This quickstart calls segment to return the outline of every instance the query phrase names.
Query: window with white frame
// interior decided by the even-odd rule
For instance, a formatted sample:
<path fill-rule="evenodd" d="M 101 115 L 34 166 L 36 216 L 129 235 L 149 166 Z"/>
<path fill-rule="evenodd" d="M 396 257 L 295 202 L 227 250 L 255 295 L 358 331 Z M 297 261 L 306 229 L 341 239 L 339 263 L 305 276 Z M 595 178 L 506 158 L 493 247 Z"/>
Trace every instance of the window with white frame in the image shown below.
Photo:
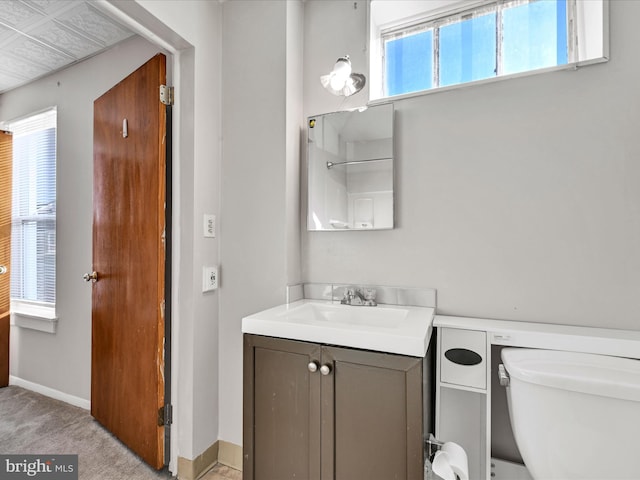
<path fill-rule="evenodd" d="M 56 139 L 57 111 L 53 108 L 9 123 L 7 128 L 13 133 L 13 187 L 11 249 L 11 296 L 12 304 L 30 304 L 43 307 L 54 307 L 56 299 Z"/>
<path fill-rule="evenodd" d="M 604 59 L 608 56 L 606 37 L 606 3 L 602 0 L 504 0 L 455 1 L 451 0 L 405 1 L 373 0 L 371 4 L 371 56 L 370 60 L 371 94 L 372 99 L 417 92 L 493 78 Z"/>

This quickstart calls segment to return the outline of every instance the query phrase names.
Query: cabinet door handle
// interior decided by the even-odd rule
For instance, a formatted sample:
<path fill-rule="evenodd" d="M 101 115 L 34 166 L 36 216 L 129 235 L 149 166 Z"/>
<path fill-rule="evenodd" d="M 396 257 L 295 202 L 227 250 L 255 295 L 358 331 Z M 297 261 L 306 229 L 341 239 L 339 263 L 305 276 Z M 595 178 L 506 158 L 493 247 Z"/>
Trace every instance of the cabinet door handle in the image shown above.
<path fill-rule="evenodd" d="M 308 368 L 309 372 L 314 373 L 318 370 L 318 363 L 314 361 L 312 361 L 308 363 Z"/>
<path fill-rule="evenodd" d="M 325 376 L 330 374 L 331 372 L 331 366 L 327 364 L 323 365 L 322 366 L 320 369 L 321 374 Z"/>

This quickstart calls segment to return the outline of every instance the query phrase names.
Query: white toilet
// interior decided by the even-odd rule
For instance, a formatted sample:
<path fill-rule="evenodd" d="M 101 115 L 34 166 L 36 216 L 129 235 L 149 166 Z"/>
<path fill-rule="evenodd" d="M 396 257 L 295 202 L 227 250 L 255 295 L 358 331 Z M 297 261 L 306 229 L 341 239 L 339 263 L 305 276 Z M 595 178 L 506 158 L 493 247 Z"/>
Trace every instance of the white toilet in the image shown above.
<path fill-rule="evenodd" d="M 507 392 L 510 418 L 517 445 L 529 472 L 537 480 L 597 479 L 601 480 L 640 479 L 640 360 L 570 352 L 513 348 L 504 348 L 502 352 L 502 360 L 509 377 Z"/>

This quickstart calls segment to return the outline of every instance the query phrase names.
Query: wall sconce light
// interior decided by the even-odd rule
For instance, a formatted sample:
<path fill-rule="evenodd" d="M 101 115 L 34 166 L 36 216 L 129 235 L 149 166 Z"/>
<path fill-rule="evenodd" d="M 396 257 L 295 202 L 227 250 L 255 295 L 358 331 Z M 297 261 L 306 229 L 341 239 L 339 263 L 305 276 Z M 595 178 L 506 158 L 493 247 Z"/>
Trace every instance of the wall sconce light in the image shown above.
<path fill-rule="evenodd" d="M 328 74 L 320 77 L 321 83 L 326 90 L 337 96 L 342 95 L 346 97 L 354 94 L 358 92 L 364 87 L 366 80 L 364 75 L 357 73 L 353 73 L 349 56 L 345 55 L 337 60 L 332 71 Z"/>

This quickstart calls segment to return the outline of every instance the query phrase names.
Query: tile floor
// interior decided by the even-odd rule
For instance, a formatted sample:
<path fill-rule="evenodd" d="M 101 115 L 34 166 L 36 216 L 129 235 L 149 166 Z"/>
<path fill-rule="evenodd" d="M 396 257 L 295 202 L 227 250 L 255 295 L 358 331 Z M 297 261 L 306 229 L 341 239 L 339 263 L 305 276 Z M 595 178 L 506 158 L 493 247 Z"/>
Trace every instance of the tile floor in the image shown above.
<path fill-rule="evenodd" d="M 242 480 L 242 472 L 221 464 L 217 464 L 198 480 Z"/>

